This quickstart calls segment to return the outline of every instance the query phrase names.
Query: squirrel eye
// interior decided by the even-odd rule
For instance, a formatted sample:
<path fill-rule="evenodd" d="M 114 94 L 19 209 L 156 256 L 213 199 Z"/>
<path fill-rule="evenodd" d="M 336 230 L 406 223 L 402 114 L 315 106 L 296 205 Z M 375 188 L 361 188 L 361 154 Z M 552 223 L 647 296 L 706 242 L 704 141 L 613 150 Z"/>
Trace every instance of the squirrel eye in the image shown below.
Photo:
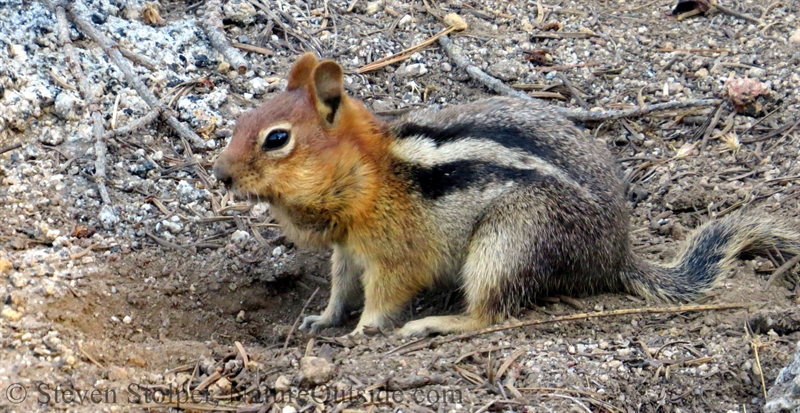
<path fill-rule="evenodd" d="M 269 132 L 269 133 L 264 140 L 262 147 L 262 151 L 269 151 L 281 148 L 289 141 L 289 131 L 281 129 L 277 129 Z"/>

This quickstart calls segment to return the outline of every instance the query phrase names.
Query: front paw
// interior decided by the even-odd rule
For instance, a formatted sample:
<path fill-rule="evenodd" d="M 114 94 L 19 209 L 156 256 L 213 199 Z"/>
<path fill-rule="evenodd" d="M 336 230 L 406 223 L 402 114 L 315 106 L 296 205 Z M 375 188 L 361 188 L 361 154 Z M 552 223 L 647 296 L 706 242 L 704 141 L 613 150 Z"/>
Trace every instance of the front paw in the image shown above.
<path fill-rule="evenodd" d="M 335 324 L 331 318 L 332 317 L 326 317 L 323 315 L 309 315 L 311 316 L 306 316 L 301 324 L 298 328 L 298 330 L 303 331 L 308 331 L 313 334 L 317 334 L 321 330 L 328 327 L 334 326 Z"/>

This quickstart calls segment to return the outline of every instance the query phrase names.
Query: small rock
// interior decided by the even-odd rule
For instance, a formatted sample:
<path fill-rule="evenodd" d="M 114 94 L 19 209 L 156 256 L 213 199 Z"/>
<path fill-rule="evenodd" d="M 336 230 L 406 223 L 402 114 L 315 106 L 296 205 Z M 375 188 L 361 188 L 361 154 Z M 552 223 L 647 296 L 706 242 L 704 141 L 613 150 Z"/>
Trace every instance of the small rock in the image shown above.
<path fill-rule="evenodd" d="M 291 386 L 291 382 L 290 378 L 284 375 L 280 375 L 276 380 L 275 385 L 275 390 L 277 391 L 284 392 L 289 391 L 289 390 Z"/>
<path fill-rule="evenodd" d="M 749 68 L 748 74 L 750 77 L 755 78 L 761 79 L 765 76 L 766 72 L 765 70 L 761 68 L 754 67 L 750 69 Z"/>
<path fill-rule="evenodd" d="M 254 6 L 249 1 L 241 0 L 232 0 L 225 3 L 223 7 L 223 13 L 225 18 L 241 25 L 248 25 L 253 23 L 257 12 Z"/>
<path fill-rule="evenodd" d="M 268 91 L 270 84 L 261 77 L 254 77 L 249 83 L 249 92 L 257 96 L 262 95 Z"/>
<path fill-rule="evenodd" d="M 450 63 L 446 62 L 443 62 L 441 66 L 441 70 L 445 72 L 449 72 L 452 70 L 452 66 Z"/>
<path fill-rule="evenodd" d="M 800 409 L 800 342 L 798 342 L 796 352 L 791 362 L 781 370 L 767 394 L 767 400 L 764 409 L 765 412 L 773 413 L 793 411 Z M 747 361 L 741 370 L 747 370 L 748 367 L 755 371 L 757 368 L 754 363 L 751 366 Z"/>
<path fill-rule="evenodd" d="M 120 219 L 114 208 L 108 205 L 103 205 L 100 212 L 98 216 L 103 227 L 108 230 L 113 229 Z"/>
<path fill-rule="evenodd" d="M 792 43 L 800 43 L 800 28 L 796 30 L 795 30 L 791 36 L 789 37 L 789 41 Z"/>
<path fill-rule="evenodd" d="M 147 364 L 145 360 L 138 356 L 132 355 L 127 358 L 128 363 L 141 367 L 143 367 Z"/>
<path fill-rule="evenodd" d="M 709 74 L 709 73 L 708 69 L 704 68 L 702 68 L 698 70 L 694 74 L 696 78 L 701 79 L 706 78 Z"/>
<path fill-rule="evenodd" d="M 227 392 L 230 391 L 231 387 L 231 383 L 227 378 L 223 377 L 222 376 L 215 384 L 216 387 L 223 392 Z"/>
<path fill-rule="evenodd" d="M 297 409 L 293 406 L 292 405 L 288 405 L 284 407 L 283 407 L 281 411 L 283 413 L 297 413 Z"/>
<path fill-rule="evenodd" d="M 242 310 L 238 312 L 236 317 L 235 320 L 238 323 L 244 323 L 246 320 L 246 314 L 244 310 Z"/>
<path fill-rule="evenodd" d="M 219 73 L 224 74 L 228 73 L 230 70 L 231 66 L 228 62 L 224 62 L 224 61 L 219 63 L 217 70 Z"/>
<path fill-rule="evenodd" d="M 108 380 L 118 382 L 125 381 L 129 376 L 128 372 L 123 368 L 115 366 L 111 366 L 108 371 L 107 376 L 108 374 Z"/>
<path fill-rule="evenodd" d="M 9 56 L 13 58 L 17 61 L 23 63 L 27 60 L 27 54 L 24 45 L 14 44 L 8 47 Z"/>
<path fill-rule="evenodd" d="M 54 111 L 55 115 L 62 119 L 67 120 L 77 119 L 77 116 L 74 111 L 78 99 L 67 92 L 62 92 L 57 95 L 54 102 Z"/>
<path fill-rule="evenodd" d="M 280 257 L 283 253 L 282 247 L 280 246 L 278 246 L 273 249 L 272 254 L 273 257 Z"/>
<path fill-rule="evenodd" d="M 9 272 L 13 269 L 13 265 L 11 261 L 5 258 L 1 259 L 0 260 L 0 274 L 5 274 L 3 273 Z"/>
<path fill-rule="evenodd" d="M 334 370 L 333 365 L 321 357 L 307 356 L 300 359 L 300 382 L 304 384 L 312 385 L 318 385 L 325 384 L 333 378 Z"/>
<path fill-rule="evenodd" d="M 124 318 L 123 316 L 123 320 L 122 320 L 124 324 L 131 324 L 132 320 L 132 317 L 128 315 L 127 314 Z"/>
<path fill-rule="evenodd" d="M 204 199 L 206 195 L 206 191 L 197 188 L 193 185 L 187 181 L 181 180 L 178 184 L 176 190 L 178 198 L 182 204 L 187 204 L 202 199 Z"/>
<path fill-rule="evenodd" d="M 367 15 L 371 15 L 377 13 L 382 5 L 382 1 L 373 1 L 375 2 L 371 2 L 367 3 L 366 12 Z"/>
<path fill-rule="evenodd" d="M 423 75 L 428 72 L 428 71 L 425 65 L 421 63 L 415 63 L 417 64 L 412 64 L 400 67 L 395 72 L 397 76 L 402 77 L 414 77 Z"/>
<path fill-rule="evenodd" d="M 502 59 L 492 64 L 487 68 L 487 72 L 491 75 L 500 79 L 504 81 L 512 81 L 518 79 L 520 70 L 519 65 L 515 62 L 506 59 Z"/>
<path fill-rule="evenodd" d="M 56 146 L 60 144 L 64 141 L 64 135 L 58 130 L 49 128 L 42 132 L 38 137 L 38 140 L 43 143 L 50 146 Z"/>
<path fill-rule="evenodd" d="M 400 28 L 407 26 L 412 23 L 412 18 L 410 15 L 406 14 L 400 19 L 398 23 L 398 27 L 402 27 Z"/>
<path fill-rule="evenodd" d="M 249 239 L 250 238 L 250 234 L 248 232 L 240 230 L 236 230 L 231 236 L 231 241 L 235 244 L 239 244 Z"/>
<path fill-rule="evenodd" d="M 20 320 L 22 316 L 20 313 L 10 308 L 4 308 L 0 314 L 4 318 L 8 320 L 9 321 L 14 322 Z"/>

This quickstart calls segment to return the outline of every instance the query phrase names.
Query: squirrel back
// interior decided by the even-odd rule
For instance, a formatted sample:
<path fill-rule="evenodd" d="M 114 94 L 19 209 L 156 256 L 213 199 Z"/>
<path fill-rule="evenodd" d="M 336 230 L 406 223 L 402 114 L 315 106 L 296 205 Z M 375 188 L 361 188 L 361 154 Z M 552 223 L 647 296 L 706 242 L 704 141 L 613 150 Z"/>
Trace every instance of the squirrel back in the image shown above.
<path fill-rule="evenodd" d="M 776 247 L 786 258 L 800 253 L 800 236 L 787 223 L 776 219 L 736 214 L 704 225 L 692 236 L 673 265 L 658 265 L 639 258 L 632 251 L 629 236 L 629 216 L 615 161 L 603 143 L 592 139 L 545 104 L 506 98 L 493 98 L 438 110 L 419 110 L 389 122 L 376 118 L 362 103 L 344 93 L 342 68 L 331 60 L 320 62 L 311 54 L 306 54 L 292 67 L 287 90 L 239 119 L 232 140 L 215 163 L 214 175 L 236 193 L 270 202 L 270 210 L 289 238 L 298 243 L 334 249 L 331 299 L 323 315 L 307 317 L 302 326 L 315 330 L 341 323 L 352 309 L 365 305 L 356 333 L 371 325 L 387 329 L 405 304 L 421 289 L 440 283 L 453 283 L 463 290 L 469 307 L 465 316 L 433 317 L 408 323 L 401 332 L 407 334 L 462 332 L 497 322 L 541 294 L 624 290 L 641 295 L 671 301 L 689 301 L 707 292 L 740 252 Z"/>

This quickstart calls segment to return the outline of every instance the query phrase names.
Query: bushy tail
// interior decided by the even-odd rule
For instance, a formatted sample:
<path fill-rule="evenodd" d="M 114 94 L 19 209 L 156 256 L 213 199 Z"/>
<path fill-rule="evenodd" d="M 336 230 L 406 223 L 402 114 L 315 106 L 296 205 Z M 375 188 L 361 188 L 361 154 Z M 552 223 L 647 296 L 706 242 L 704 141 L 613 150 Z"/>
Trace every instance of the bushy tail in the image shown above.
<path fill-rule="evenodd" d="M 786 261 L 800 253 L 800 232 L 790 224 L 780 219 L 758 214 L 736 214 L 706 223 L 693 232 L 673 263 L 666 266 L 661 266 L 647 261 L 639 257 L 633 257 L 627 268 L 622 271 L 622 280 L 629 292 L 649 298 L 655 298 L 670 302 L 686 302 L 700 297 L 712 289 L 722 274 L 730 268 L 734 260 L 742 253 L 770 251 L 774 256 L 777 250 Z"/>

